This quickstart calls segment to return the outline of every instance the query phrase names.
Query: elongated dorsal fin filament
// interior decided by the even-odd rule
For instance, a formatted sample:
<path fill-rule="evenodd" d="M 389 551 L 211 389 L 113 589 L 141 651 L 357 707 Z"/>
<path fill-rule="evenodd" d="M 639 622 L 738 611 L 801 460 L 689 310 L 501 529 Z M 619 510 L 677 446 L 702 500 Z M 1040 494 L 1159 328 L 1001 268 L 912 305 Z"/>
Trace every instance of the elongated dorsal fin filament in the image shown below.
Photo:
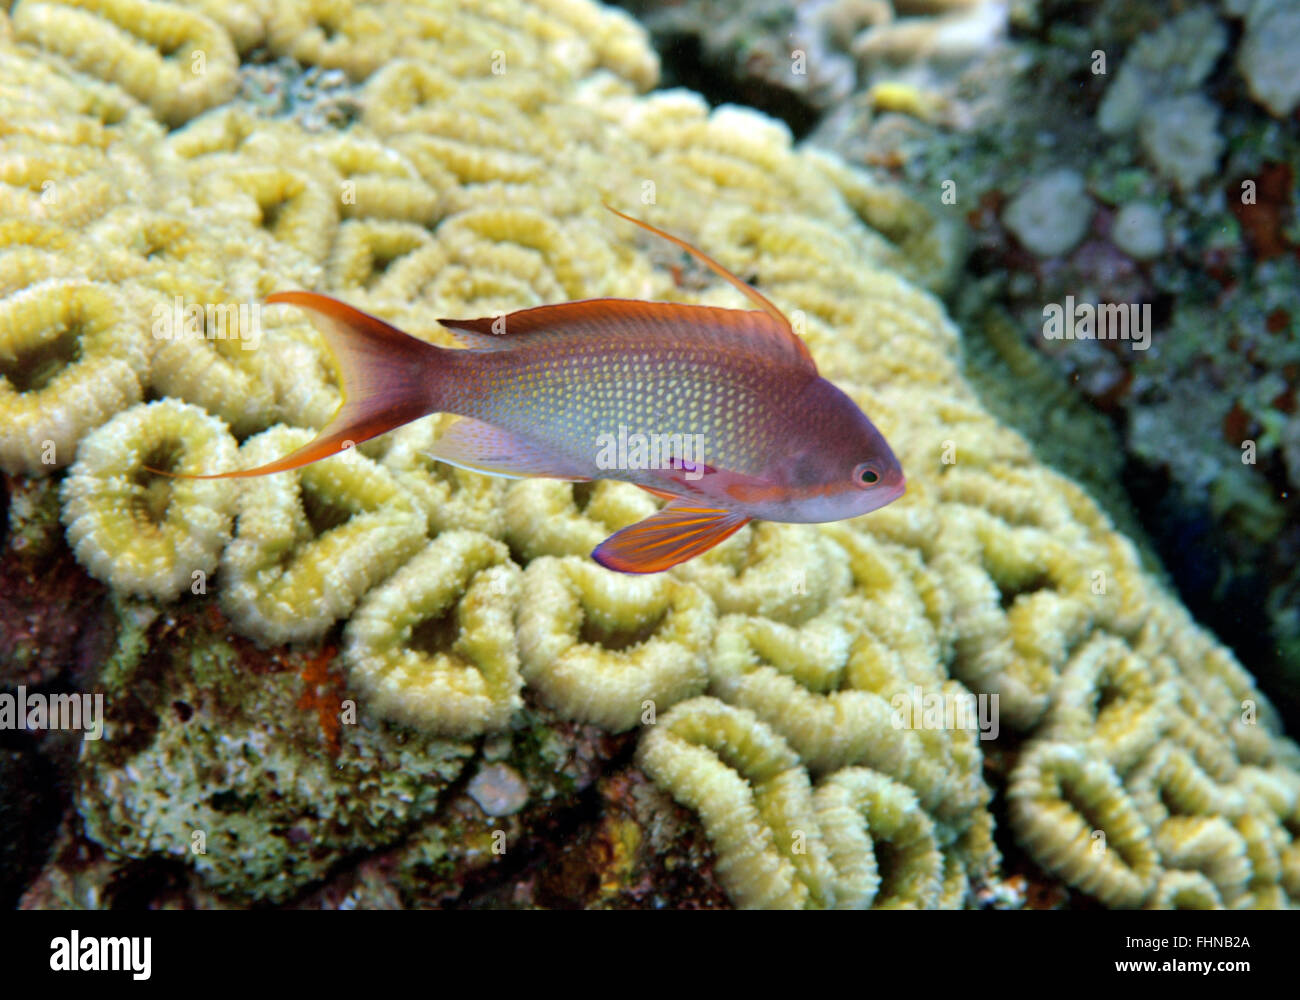
<path fill-rule="evenodd" d="M 753 287 L 706 254 L 685 241 L 643 221 L 622 212 L 606 203 L 602 203 L 607 210 L 619 217 L 677 246 L 739 290 L 752 302 L 778 322 L 796 343 L 800 351 L 809 360 L 813 360 L 801 338 L 796 335 L 788 319 L 775 304 Z"/>

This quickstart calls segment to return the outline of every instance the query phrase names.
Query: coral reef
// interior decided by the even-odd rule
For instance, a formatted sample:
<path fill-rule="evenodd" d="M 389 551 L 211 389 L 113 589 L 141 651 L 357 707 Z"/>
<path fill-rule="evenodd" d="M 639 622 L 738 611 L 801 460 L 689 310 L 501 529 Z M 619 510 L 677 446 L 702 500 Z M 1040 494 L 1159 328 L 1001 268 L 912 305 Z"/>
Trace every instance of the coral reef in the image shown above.
<path fill-rule="evenodd" d="M 819 907 L 833 902 L 835 872 L 819 832 L 810 782 L 796 755 L 781 739 L 748 712 L 710 698 L 685 702 L 666 715 L 643 739 L 639 759 L 648 774 L 699 815 L 719 856 L 718 876 L 738 905 L 753 907 Z"/>
<path fill-rule="evenodd" d="M 455 527 L 483 531 L 495 537 L 502 536 L 507 481 L 480 475 L 440 463 L 430 457 L 428 451 L 441 433 L 454 422 L 454 418 L 443 415 L 435 415 L 402 427 L 392 433 L 382 463 L 412 495 L 423 510 L 430 532 L 435 533 Z"/>
<path fill-rule="evenodd" d="M 371 591 L 350 619 L 344 634 L 343 656 L 353 682 L 366 693 L 375 712 L 442 735 L 463 737 L 506 728 L 513 713 L 523 706 L 519 694 L 522 684 L 513 621 L 519 583 L 517 568 L 508 562 L 504 544 L 467 530 L 442 533 L 381 586 Z M 434 650 L 420 650 L 418 640 L 422 637 Z M 436 631 L 445 620 L 445 634 L 440 642 Z"/>
<path fill-rule="evenodd" d="M 1108 87 L 1098 109 L 1098 122 L 1103 131 L 1111 135 L 1127 133 L 1141 126 L 1153 95 L 1168 98 L 1192 94 L 1202 85 L 1227 46 L 1227 30 L 1208 5 L 1189 8 L 1154 31 L 1137 38 Z"/>
<path fill-rule="evenodd" d="M 666 81 L 699 89 L 711 97 L 720 92 L 786 120 L 799 135 L 819 117 L 863 96 L 867 105 L 943 118 L 951 113 L 956 67 L 960 67 L 998 41 L 1006 31 L 1009 5 L 988 0 L 944 0 L 938 3 L 916 3 L 905 0 L 767 0 L 739 5 L 718 0 L 620 0 L 644 20 L 660 53 L 664 53 Z"/>
<path fill-rule="evenodd" d="M 437 809 L 441 792 L 458 776 L 473 752 L 470 744 L 415 738 L 398 726 L 367 720 L 358 725 L 338 724 L 343 704 L 336 690 L 319 726 L 315 713 L 302 711 L 303 697 L 317 681 L 309 658 L 291 657 L 260 663 L 249 685 L 250 656 L 235 641 L 192 627 L 164 630 L 143 657 L 122 656 L 116 684 L 107 684 L 108 738 L 88 746 L 76 795 L 77 811 L 89 839 L 103 846 L 110 859 L 169 859 L 190 865 L 204 886 L 233 901 L 284 901 L 354 851 L 393 843 Z M 322 739 L 322 728 L 338 742 Z"/>
<path fill-rule="evenodd" d="M 687 899 L 752 906 L 956 907 L 1010 897 L 993 835 L 1005 788 L 1012 840 L 1042 869 L 1108 905 L 1287 905 L 1300 890 L 1296 839 L 1300 755 L 1248 673 L 1190 619 L 1085 491 L 1036 459 L 1027 441 L 992 417 L 962 376 L 961 338 L 929 289 L 949 282 L 955 255 L 932 211 L 825 154 L 800 150 L 779 122 L 678 91 L 647 95 L 657 60 L 627 17 L 580 0 L 492 3 L 200 5 L 138 4 L 184 48 L 201 32 L 219 32 L 232 54 L 266 42 L 275 54 L 350 77 L 361 117 L 343 132 L 236 97 L 215 69 L 207 89 L 132 90 L 171 71 L 142 15 L 129 60 L 108 67 L 87 55 L 129 3 L 26 4 L 16 6 L 17 41 L 0 40 L 0 109 L 24 108 L 0 143 L 13 168 L 2 194 L 21 224 L 0 228 L 3 301 L 23 303 L 49 280 L 110 287 L 144 317 L 181 302 L 183 337 L 154 337 L 131 387 L 95 395 L 90 423 L 67 432 L 78 459 L 64 486 L 69 537 L 89 570 L 110 582 L 116 639 L 95 680 L 108 693 L 110 738 L 84 751 L 63 836 L 130 882 L 132 865 L 166 858 L 205 906 L 333 898 L 335 868 L 349 864 L 356 891 L 428 905 L 468 898 L 503 850 L 526 852 L 516 898 L 540 905 L 669 905 Z M 251 466 L 302 444 L 338 402 L 331 365 L 317 335 L 282 309 L 223 338 L 207 306 L 254 303 L 285 286 L 330 290 L 436 343 L 451 343 L 436 317 L 494 313 L 558 299 L 610 295 L 742 306 L 739 295 L 603 213 L 602 197 L 698 243 L 788 309 L 822 369 L 872 414 L 908 469 L 908 496 L 861 521 L 827 526 L 752 524 L 711 553 L 666 575 L 638 580 L 608 573 L 585 558 L 593 541 L 653 508 L 654 500 L 625 484 L 495 483 L 432 466 L 419 454 L 441 429 L 436 419 L 292 473 L 240 482 L 215 589 L 165 609 L 127 594 L 175 595 L 175 575 L 153 590 L 117 577 L 121 508 L 187 510 L 183 487 L 114 480 L 169 442 L 189 470 Z M 52 905 L 89 891 L 53 859 L 27 899 Z M 34 346 L 95 334 L 92 318 L 62 334 L 57 313 L 11 325 Z M 78 197 L 51 215 L 39 201 L 46 149 Z M 5 360 L 5 391 L 43 367 L 44 347 Z M 571 849 L 574 804 L 580 792 L 602 808 Z M 211 560 L 221 530 L 217 499 L 196 554 Z M 1008 760 L 985 776 L 989 742 L 1005 738 Z M 37 28 L 57 15 L 76 28 L 55 41 Z M 190 414 L 194 426 L 153 425 L 159 414 Z M 363 887 L 391 862 L 387 893 Z"/>
<path fill-rule="evenodd" d="M 235 534 L 221 560 L 221 604 L 242 632 L 267 644 L 320 638 L 334 621 L 349 614 L 369 589 L 390 575 L 420 548 L 425 528 L 424 518 L 412 499 L 381 466 L 353 449 L 291 473 L 247 481 L 240 495 Z M 310 432 L 278 427 L 250 439 L 239 451 L 245 467 L 261 465 L 310 441 Z"/>
<path fill-rule="evenodd" d="M 169 601 L 184 592 L 207 593 L 206 581 L 229 537 L 237 487 L 233 482 L 165 478 L 150 470 L 195 474 L 232 462 L 237 445 L 222 422 L 195 406 L 168 400 L 132 407 L 85 437 L 61 491 L 68 541 L 79 560 L 91 574 L 122 592 Z"/>
<path fill-rule="evenodd" d="M 137 99 L 147 102 L 161 120 L 175 126 L 230 98 L 235 91 L 238 58 L 230 36 L 224 28 L 206 16 L 176 5 L 140 0 L 55 0 L 18 3 L 13 15 L 14 36 L 63 56 L 78 69 L 116 84 Z"/>
<path fill-rule="evenodd" d="M 1137 201 L 1124 204 L 1116 214 L 1111 234 L 1117 246 L 1135 260 L 1146 261 L 1159 257 L 1165 248 L 1164 223 L 1159 209 L 1152 205 Z"/>
<path fill-rule="evenodd" d="M 546 703 L 565 716 L 618 732 L 653 720 L 655 713 L 704 690 L 708 674 L 706 650 L 715 625 L 716 611 L 700 589 L 667 576 L 625 576 L 604 571 L 587 557 L 541 557 L 530 564 L 521 585 L 528 598 L 520 605 L 517 624 L 523 675 Z"/>
<path fill-rule="evenodd" d="M 1140 132 L 1142 148 L 1160 175 L 1171 180 L 1182 190 L 1191 190 L 1215 173 L 1224 150 L 1224 142 L 1219 131 L 1219 108 L 1201 94 L 1191 94 L 1156 101 L 1144 117 Z"/>
<path fill-rule="evenodd" d="M 1088 229 L 1093 211 L 1093 203 L 1087 194 L 1084 178 L 1072 169 L 1062 168 L 1031 180 L 1008 204 L 1003 213 L 1004 222 L 1026 248 L 1039 257 L 1054 257 L 1071 251 L 1080 243 Z"/>
<path fill-rule="evenodd" d="M 1238 52 L 1238 66 L 1250 85 L 1252 96 L 1278 118 L 1286 118 L 1300 103 L 1300 76 L 1294 70 L 1293 56 L 1300 42 L 1300 12 L 1294 6 L 1278 0 L 1254 0 L 1246 6 L 1245 34 Z"/>
<path fill-rule="evenodd" d="M 7 471 L 44 472 L 70 462 L 82 437 L 114 413 L 141 398 L 140 381 L 148 370 L 148 346 L 145 333 L 124 299 L 110 287 L 89 281 L 39 281 L 0 300 L 0 324 L 4 380 L 0 385 L 0 411 L 5 415 L 0 433 L 0 465 Z"/>

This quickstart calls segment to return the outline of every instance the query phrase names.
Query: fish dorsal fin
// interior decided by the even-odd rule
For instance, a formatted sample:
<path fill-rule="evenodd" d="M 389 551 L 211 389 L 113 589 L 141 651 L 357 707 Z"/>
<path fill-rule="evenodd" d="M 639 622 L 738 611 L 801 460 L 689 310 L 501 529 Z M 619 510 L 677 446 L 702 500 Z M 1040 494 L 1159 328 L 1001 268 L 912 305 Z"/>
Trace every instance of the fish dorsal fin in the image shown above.
<path fill-rule="evenodd" d="M 746 524 L 750 518 L 737 512 L 701 505 L 684 498 L 676 498 L 657 513 L 610 536 L 592 552 L 593 559 L 606 568 L 627 573 L 646 573 L 659 572 L 680 564 L 712 548 L 729 537 Z"/>
<path fill-rule="evenodd" d="M 632 336 L 671 337 L 686 345 L 713 346 L 735 346 L 815 371 L 815 366 L 802 341 L 765 312 L 678 303 L 666 303 L 627 299 L 601 298 L 534 307 L 499 316 L 465 320 L 439 319 L 464 346 L 479 350 L 505 350 L 520 346 L 522 338 L 539 335 L 588 338 L 607 336 Z"/>
<path fill-rule="evenodd" d="M 461 418 L 441 434 L 426 452 L 430 457 L 448 464 L 480 473 L 508 478 L 522 478 L 540 476 L 569 481 L 585 481 L 589 479 L 562 457 L 542 446 L 488 423 L 470 418 Z"/>

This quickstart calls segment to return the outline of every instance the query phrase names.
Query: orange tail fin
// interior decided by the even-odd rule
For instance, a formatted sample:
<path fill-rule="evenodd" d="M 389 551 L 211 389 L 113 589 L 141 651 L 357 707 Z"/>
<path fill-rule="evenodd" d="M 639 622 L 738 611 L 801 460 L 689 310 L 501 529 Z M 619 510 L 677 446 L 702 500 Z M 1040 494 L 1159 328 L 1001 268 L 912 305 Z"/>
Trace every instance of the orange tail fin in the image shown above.
<path fill-rule="evenodd" d="M 294 469 L 335 454 L 437 410 L 435 371 L 451 352 L 419 340 L 386 323 L 330 297 L 316 293 L 299 291 L 275 293 L 267 298 L 268 304 L 283 303 L 306 309 L 321 332 L 334 359 L 342 388 L 343 404 L 314 440 L 280 459 L 255 468 L 209 475 L 191 476 L 151 470 L 179 478 L 208 479 L 253 477 Z"/>

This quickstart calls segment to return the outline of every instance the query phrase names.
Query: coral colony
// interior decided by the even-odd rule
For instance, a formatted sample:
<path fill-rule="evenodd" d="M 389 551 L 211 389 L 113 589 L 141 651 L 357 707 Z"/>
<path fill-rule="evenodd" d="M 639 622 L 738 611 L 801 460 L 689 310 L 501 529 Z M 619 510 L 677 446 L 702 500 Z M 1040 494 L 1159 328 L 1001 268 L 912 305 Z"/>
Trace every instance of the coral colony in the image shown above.
<path fill-rule="evenodd" d="M 1002 891 L 1010 876 L 994 838 L 994 790 L 1008 798 L 1006 838 L 1058 883 L 1109 906 L 1279 907 L 1300 896 L 1300 756 L 1246 669 L 1190 616 L 1088 494 L 988 412 L 963 376 L 960 334 L 930 290 L 953 255 L 927 210 L 828 153 L 805 150 L 773 119 L 678 90 L 656 91 L 658 60 L 631 18 L 586 0 L 422 3 L 369 5 L 322 32 L 316 3 L 239 4 L 19 2 L 0 36 L 0 116 L 7 167 L 0 193 L 0 466 L 40 500 L 10 503 L 11 537 L 39 539 L 40 516 L 66 530 L 65 570 L 102 580 L 109 649 L 97 665 L 104 739 L 79 743 L 73 808 L 108 872 L 141 859 L 183 866 L 190 889 L 233 904 L 289 902 L 365 855 L 388 850 L 397 893 L 444 891 L 518 847 L 542 817 L 588 788 L 616 798 L 635 772 L 616 841 L 584 902 L 600 906 L 687 849 L 673 830 L 703 829 L 716 859 L 709 876 L 736 906 L 965 908 Z M 877 422 L 908 472 L 908 495 L 866 517 L 826 525 L 751 523 L 712 551 L 667 573 L 639 578 L 602 570 L 587 555 L 603 537 L 655 512 L 659 501 L 627 482 L 493 481 L 422 457 L 447 427 L 437 415 L 308 467 L 254 481 L 191 481 L 147 474 L 245 468 L 289 453 L 329 420 L 340 399 L 320 336 L 295 309 L 264 306 L 257 339 L 151 336 L 155 308 L 261 302 L 276 289 L 320 289 L 440 346 L 454 346 L 437 317 L 494 315 L 532 305 L 606 296 L 746 307 L 738 292 L 710 276 L 684 278 L 680 256 L 609 219 L 602 197 L 708 249 L 792 316 L 820 371 Z M 346 72 L 357 118 L 344 130 L 306 103 L 272 114 L 238 90 L 249 53 L 264 48 L 305 68 Z M 456 795 L 484 762 L 510 778 L 509 822 Z M 1181 71 L 1156 59 L 1149 71 L 1180 77 L 1174 112 L 1196 133 L 1200 62 Z M 971 697 L 998 711 L 972 725 L 926 725 L 927 704 L 967 716 Z M 636 768 L 597 786 L 603 763 L 635 747 Z M 31 899 L 56 906 L 63 881 L 48 868 Z M 55 567 L 61 538 L 22 557 Z M 1115 130 L 1138 129 L 1132 108 L 1115 106 Z"/>

